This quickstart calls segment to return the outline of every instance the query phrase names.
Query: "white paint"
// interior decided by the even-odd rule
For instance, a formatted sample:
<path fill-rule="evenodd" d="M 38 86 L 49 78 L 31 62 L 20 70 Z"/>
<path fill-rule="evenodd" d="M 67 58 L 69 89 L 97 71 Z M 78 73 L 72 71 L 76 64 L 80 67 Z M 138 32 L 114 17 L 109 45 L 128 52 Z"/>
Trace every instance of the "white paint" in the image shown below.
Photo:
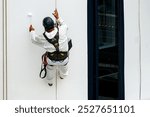
<path fill-rule="evenodd" d="M 139 49 L 139 32 L 138 15 L 138 1 L 136 0 L 124 0 L 124 15 L 125 33 L 125 99 L 139 99 L 140 83 L 140 72 Z"/>
<path fill-rule="evenodd" d="M 142 50 L 142 83 L 141 81 L 142 85 L 142 99 L 150 99 L 150 91 L 149 93 L 150 85 L 150 16 L 149 12 L 150 8 L 150 1 L 146 0 L 141 0 L 141 32 L 142 42 L 141 44 L 142 48 L 141 52 Z"/>
<path fill-rule="evenodd" d="M 2 1 L 0 1 L 0 100 L 3 99 L 3 33 L 2 26 L 3 28 L 2 17 L 2 10 L 3 12 L 2 7 Z"/>
<path fill-rule="evenodd" d="M 45 52 L 42 48 L 36 47 L 38 46 L 32 44 L 29 38 L 28 25 L 29 27 L 27 14 L 32 11 L 33 16 L 32 21 L 37 33 L 42 34 L 44 30 L 42 26 L 42 19 L 47 16 L 52 17 L 52 13 L 55 8 L 55 0 L 27 0 L 23 1 L 19 0 L 8 0 L 8 41 L 7 39 L 8 45 L 7 44 L 8 54 L 8 80 L 8 99 L 87 99 L 87 89 L 88 91 L 87 84 L 87 0 L 71 0 L 73 1 L 67 0 L 59 1 L 57 6 L 60 14 L 67 24 L 69 28 L 68 35 L 72 38 L 73 42 L 73 49 L 71 50 L 69 68 L 69 77 L 63 80 L 57 79 L 57 83 L 55 80 L 53 87 L 49 87 L 44 81 L 39 78 L 39 74 L 41 61 L 41 55 Z"/>

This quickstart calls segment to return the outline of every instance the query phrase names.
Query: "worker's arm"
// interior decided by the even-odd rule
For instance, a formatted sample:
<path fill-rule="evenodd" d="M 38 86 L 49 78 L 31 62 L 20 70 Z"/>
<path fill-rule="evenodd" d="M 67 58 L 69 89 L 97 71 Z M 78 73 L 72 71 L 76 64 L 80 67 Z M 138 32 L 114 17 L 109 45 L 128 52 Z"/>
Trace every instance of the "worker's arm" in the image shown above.
<path fill-rule="evenodd" d="M 30 25 L 29 30 L 29 31 L 31 35 L 31 41 L 35 44 L 42 47 L 44 46 L 45 40 L 43 37 L 44 36 L 40 36 L 35 33 L 35 30 L 32 25 Z"/>
<path fill-rule="evenodd" d="M 67 32 L 68 28 L 64 21 L 65 20 L 61 20 L 63 19 L 59 17 L 59 13 L 58 12 L 56 8 L 53 14 L 56 19 L 56 21 L 59 27 L 62 28 L 63 31 L 66 32 Z"/>

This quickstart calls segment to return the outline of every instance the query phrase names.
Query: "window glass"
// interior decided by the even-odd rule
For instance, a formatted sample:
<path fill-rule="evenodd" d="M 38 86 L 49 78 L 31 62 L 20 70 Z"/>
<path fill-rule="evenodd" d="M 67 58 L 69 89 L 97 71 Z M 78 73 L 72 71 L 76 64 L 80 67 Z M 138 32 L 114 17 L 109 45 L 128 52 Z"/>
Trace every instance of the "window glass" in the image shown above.
<path fill-rule="evenodd" d="M 118 40 L 117 36 L 118 30 L 117 19 L 118 21 L 117 15 L 116 8 L 118 8 L 116 2 L 117 4 L 117 0 L 98 0 L 97 10 L 98 22 L 98 36 L 97 40 L 98 46 L 98 83 L 99 89 L 98 91 L 99 99 L 117 99 L 118 97 L 118 78 L 119 80 L 118 73 L 119 66 L 118 48 Z"/>

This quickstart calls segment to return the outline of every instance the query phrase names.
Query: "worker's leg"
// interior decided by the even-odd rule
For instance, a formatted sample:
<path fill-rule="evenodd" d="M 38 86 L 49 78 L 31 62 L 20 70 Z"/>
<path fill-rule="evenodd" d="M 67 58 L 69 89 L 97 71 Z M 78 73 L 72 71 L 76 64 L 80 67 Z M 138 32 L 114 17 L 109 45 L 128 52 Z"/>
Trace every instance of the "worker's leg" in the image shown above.
<path fill-rule="evenodd" d="M 56 66 L 53 66 L 47 65 L 47 76 L 46 77 L 47 81 L 49 84 L 53 84 L 54 82 L 55 77 L 56 79 Z"/>
<path fill-rule="evenodd" d="M 68 75 L 68 64 L 64 65 L 59 65 L 58 68 L 58 73 L 60 78 L 63 79 L 67 77 Z"/>

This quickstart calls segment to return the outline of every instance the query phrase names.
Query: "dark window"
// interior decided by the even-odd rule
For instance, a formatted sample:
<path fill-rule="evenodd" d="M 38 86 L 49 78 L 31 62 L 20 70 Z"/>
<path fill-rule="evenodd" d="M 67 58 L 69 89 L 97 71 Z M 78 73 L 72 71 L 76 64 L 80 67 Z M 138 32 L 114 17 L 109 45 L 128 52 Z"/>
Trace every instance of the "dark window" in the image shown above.
<path fill-rule="evenodd" d="M 89 60 L 89 73 L 89 85 L 89 99 L 124 99 L 124 48 L 123 17 L 123 2 L 119 2 L 124 0 L 93 0 L 94 4 L 89 4 L 88 8 L 93 11 L 94 15 L 92 16 L 95 18 L 91 18 L 90 16 L 92 12 L 88 10 L 89 14 L 89 18 L 88 23 L 93 23 L 93 25 L 88 25 L 90 29 L 88 29 L 88 31 L 93 30 L 93 34 L 88 34 L 89 38 L 89 48 L 93 48 L 94 49 L 89 49 L 89 55 L 90 53 Z M 95 61 L 96 62 L 91 62 L 91 60 Z M 93 1 L 89 0 L 89 3 Z M 92 72 L 91 68 L 92 66 L 93 70 Z M 92 58 L 91 56 L 92 53 Z"/>

